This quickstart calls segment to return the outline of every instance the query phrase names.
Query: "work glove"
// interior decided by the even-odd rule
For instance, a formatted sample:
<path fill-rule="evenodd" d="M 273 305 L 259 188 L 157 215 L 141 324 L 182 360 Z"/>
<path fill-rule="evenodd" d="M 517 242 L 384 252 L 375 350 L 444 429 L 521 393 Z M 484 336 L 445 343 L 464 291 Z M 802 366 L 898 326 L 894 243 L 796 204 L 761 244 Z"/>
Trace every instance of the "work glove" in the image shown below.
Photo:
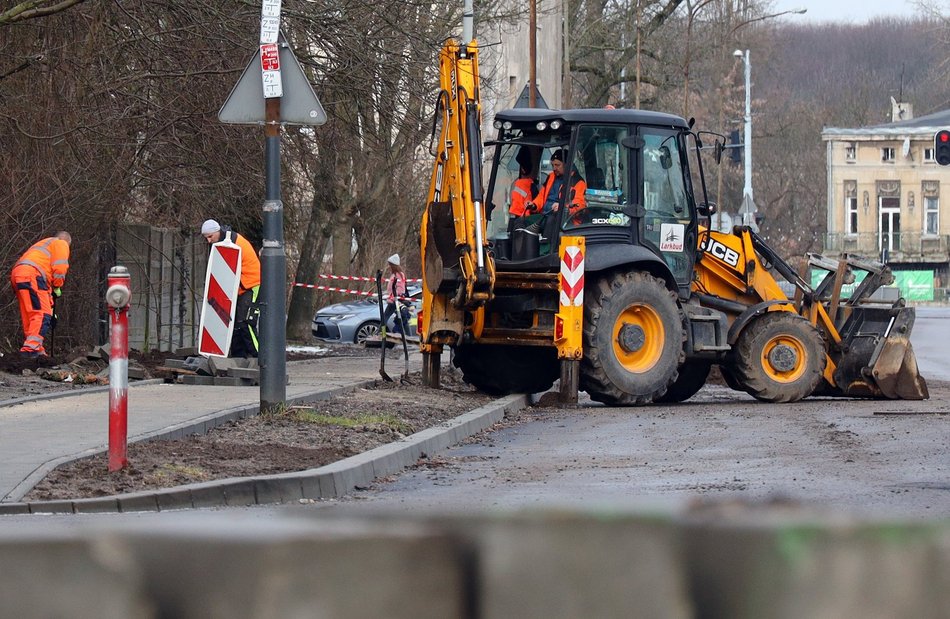
<path fill-rule="evenodd" d="M 62 291 L 60 287 L 57 287 L 52 290 L 53 295 L 58 298 L 62 295 Z"/>

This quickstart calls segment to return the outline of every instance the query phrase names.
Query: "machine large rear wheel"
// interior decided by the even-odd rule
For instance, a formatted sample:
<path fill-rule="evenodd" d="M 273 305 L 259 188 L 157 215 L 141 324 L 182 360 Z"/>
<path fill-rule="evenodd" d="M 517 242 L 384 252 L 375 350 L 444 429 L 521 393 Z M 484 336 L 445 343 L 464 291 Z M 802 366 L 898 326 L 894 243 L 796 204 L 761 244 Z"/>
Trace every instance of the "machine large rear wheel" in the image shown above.
<path fill-rule="evenodd" d="M 663 281 L 644 272 L 610 274 L 598 280 L 590 289 L 584 317 L 584 357 L 581 364 L 581 387 L 595 400 L 611 405 L 639 405 L 649 403 L 664 393 L 677 377 L 677 369 L 684 357 L 683 344 L 685 334 L 674 294 L 666 288 Z"/>
<path fill-rule="evenodd" d="M 711 363 L 704 361 L 693 361 L 682 365 L 679 369 L 678 377 L 662 396 L 654 398 L 655 403 L 676 403 L 685 401 L 694 395 L 705 385 L 711 369 Z"/>
<path fill-rule="evenodd" d="M 472 385 L 482 392 L 494 395 L 506 395 L 512 393 L 534 393 L 549 390 L 560 374 L 560 367 L 555 348 L 493 345 L 467 345 L 457 347 L 454 351 L 453 362 L 462 372 L 464 381 Z"/>
<path fill-rule="evenodd" d="M 742 388 L 757 399 L 770 402 L 795 402 L 812 394 L 820 383 L 826 362 L 825 351 L 821 335 L 807 320 L 789 312 L 770 312 L 752 322 L 741 335 L 736 345 L 732 367 L 735 378 Z"/>

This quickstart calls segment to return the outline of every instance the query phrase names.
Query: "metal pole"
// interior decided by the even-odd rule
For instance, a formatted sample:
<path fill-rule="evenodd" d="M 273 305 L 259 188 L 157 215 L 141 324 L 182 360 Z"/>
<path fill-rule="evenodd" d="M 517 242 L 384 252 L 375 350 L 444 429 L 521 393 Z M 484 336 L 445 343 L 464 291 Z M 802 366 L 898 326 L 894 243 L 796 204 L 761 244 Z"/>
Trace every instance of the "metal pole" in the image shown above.
<path fill-rule="evenodd" d="M 746 49 L 743 56 L 745 73 L 745 105 L 744 128 L 744 195 L 748 195 L 751 200 L 753 198 L 752 181 L 752 167 L 751 142 L 752 138 L 751 117 L 751 80 L 750 51 Z"/>
<path fill-rule="evenodd" d="M 265 201 L 263 207 L 263 246 L 261 252 L 263 310 L 261 314 L 260 385 L 260 407 L 262 411 L 272 410 L 286 401 L 286 298 L 284 289 L 286 280 L 286 258 L 282 225 L 283 217 L 280 183 L 280 98 L 273 97 L 265 99 Z"/>
<path fill-rule="evenodd" d="M 536 91 L 537 71 L 537 61 L 536 57 L 537 51 L 537 27 L 536 0 L 530 0 L 529 5 L 529 84 L 529 107 L 534 109 L 537 105 L 537 95 Z"/>
<path fill-rule="evenodd" d="M 463 45 L 469 44 L 474 38 L 474 12 L 473 10 L 474 0 L 465 0 L 463 10 Z"/>

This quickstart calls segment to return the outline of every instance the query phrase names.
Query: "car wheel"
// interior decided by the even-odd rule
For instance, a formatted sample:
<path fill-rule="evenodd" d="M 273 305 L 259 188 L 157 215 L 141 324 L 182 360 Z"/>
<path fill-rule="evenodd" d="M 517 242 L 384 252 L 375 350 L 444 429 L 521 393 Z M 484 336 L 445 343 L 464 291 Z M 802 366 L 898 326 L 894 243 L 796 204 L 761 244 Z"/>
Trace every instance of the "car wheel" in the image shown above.
<path fill-rule="evenodd" d="M 378 336 L 380 331 L 379 327 L 380 323 L 377 321 L 369 321 L 360 325 L 356 331 L 354 337 L 354 344 L 363 344 L 367 338 Z"/>

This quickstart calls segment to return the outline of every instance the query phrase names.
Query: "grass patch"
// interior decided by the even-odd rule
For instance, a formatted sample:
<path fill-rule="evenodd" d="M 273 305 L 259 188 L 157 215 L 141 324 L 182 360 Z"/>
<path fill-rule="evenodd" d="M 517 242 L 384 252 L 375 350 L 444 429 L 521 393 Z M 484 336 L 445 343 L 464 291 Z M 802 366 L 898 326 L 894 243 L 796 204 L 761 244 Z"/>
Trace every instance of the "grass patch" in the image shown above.
<path fill-rule="evenodd" d="M 200 467 L 177 464 L 164 464 L 154 474 L 160 478 L 165 478 L 179 475 L 183 475 L 196 480 L 204 480 L 210 477 L 208 472 Z"/>
<path fill-rule="evenodd" d="M 355 428 L 365 426 L 385 426 L 406 434 L 412 431 L 411 426 L 395 416 L 382 414 L 360 414 L 354 417 L 344 417 L 321 414 L 311 409 L 296 409 L 292 413 L 291 417 L 300 422 L 325 425 L 334 425 L 349 428 Z"/>

